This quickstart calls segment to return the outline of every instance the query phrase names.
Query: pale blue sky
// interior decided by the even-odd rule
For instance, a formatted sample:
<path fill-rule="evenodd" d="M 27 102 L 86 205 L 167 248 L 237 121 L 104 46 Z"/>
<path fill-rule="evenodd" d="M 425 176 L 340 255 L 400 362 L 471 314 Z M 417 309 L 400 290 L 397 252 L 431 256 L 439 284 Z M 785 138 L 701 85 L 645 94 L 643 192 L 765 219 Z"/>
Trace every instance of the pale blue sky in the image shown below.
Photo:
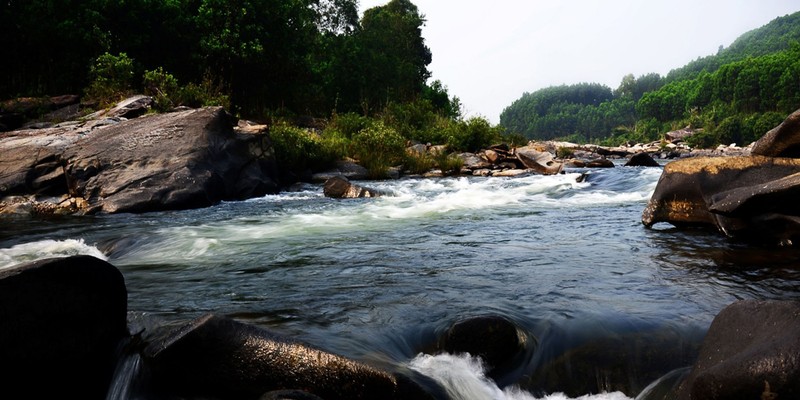
<path fill-rule="evenodd" d="M 502 0 L 485 1 L 473 0 L 412 0 L 428 20 L 422 33 L 433 54 L 433 62 L 429 67 L 435 79 L 439 79 L 462 101 L 467 115 L 482 115 L 497 124 L 501 111 L 524 93 L 550 86 L 586 82 L 597 82 L 616 89 L 624 75 L 632 72 L 636 77 L 653 71 L 663 75 L 699 57 L 714 54 L 720 45 L 727 47 L 741 34 L 764 25 L 777 17 L 800 11 L 800 2 L 793 0 L 581 0 L 568 1 Z M 384 4 L 389 0 L 361 0 L 361 10 Z"/>

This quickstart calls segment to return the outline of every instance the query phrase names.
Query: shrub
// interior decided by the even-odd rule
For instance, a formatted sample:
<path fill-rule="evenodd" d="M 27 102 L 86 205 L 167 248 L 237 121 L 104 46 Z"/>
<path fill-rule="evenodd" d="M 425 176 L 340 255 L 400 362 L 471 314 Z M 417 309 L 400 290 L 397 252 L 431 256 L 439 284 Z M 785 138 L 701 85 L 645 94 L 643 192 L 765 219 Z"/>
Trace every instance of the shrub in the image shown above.
<path fill-rule="evenodd" d="M 115 56 L 106 52 L 95 60 L 90 69 L 91 82 L 86 92 L 87 98 L 97 101 L 99 106 L 104 108 L 122 99 L 127 95 L 131 93 L 132 84 L 134 75 L 134 66 L 133 61 L 125 52 Z"/>
<path fill-rule="evenodd" d="M 278 124 L 271 127 L 269 132 L 276 158 L 281 169 L 298 172 L 310 170 L 315 171 L 329 167 L 337 160 L 337 156 L 320 136 L 312 132 L 285 124 Z"/>
<path fill-rule="evenodd" d="M 325 130 L 334 130 L 348 138 L 352 138 L 356 133 L 366 128 L 370 122 L 369 118 L 360 115 L 356 113 L 345 113 L 343 114 L 336 114 L 335 113 Z"/>
<path fill-rule="evenodd" d="M 422 174 L 427 172 L 436 167 L 436 162 L 430 154 L 426 153 L 407 152 L 404 161 L 405 170 L 413 174 Z"/>
<path fill-rule="evenodd" d="M 447 133 L 447 144 L 451 150 L 462 151 L 475 152 L 483 148 L 487 148 L 495 141 L 499 139 L 498 129 L 491 126 L 487 120 L 481 117 L 473 117 L 465 121 L 459 121 L 451 125 Z"/>
<path fill-rule="evenodd" d="M 459 174 L 464 163 L 462 158 L 455 154 L 449 154 L 445 152 L 440 152 L 434 155 L 436 164 L 441 171 L 445 175 L 452 175 Z"/>
<path fill-rule="evenodd" d="M 194 108 L 209 106 L 221 106 L 230 111 L 231 107 L 230 97 L 225 92 L 221 84 L 215 84 L 211 78 L 206 76 L 200 84 L 190 83 L 180 88 L 177 93 L 175 101 L 179 105 L 183 105 Z"/>
<path fill-rule="evenodd" d="M 154 108 L 159 111 L 164 112 L 170 110 L 174 105 L 172 98 L 178 93 L 179 86 L 176 78 L 172 75 L 164 71 L 161 66 L 155 70 L 149 70 L 145 71 L 143 81 L 145 94 L 154 98 Z"/>
<path fill-rule="evenodd" d="M 389 167 L 403 160 L 405 152 L 405 139 L 394 129 L 377 120 L 366 128 L 354 135 L 352 141 L 354 155 L 358 158 L 362 166 L 366 167 L 372 178 L 385 178 Z"/>

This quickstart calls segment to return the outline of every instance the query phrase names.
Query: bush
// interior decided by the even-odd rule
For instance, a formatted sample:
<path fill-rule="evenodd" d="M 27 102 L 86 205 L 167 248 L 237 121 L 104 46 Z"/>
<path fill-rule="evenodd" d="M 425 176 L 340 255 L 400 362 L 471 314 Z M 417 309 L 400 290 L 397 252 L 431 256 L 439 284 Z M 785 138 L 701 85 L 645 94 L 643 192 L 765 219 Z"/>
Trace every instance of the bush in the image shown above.
<path fill-rule="evenodd" d="M 392 103 L 387 106 L 383 114 L 383 119 L 386 124 L 395 128 L 400 135 L 408 139 L 425 143 L 434 143 L 435 141 L 433 128 L 437 121 L 438 117 L 431 102 L 425 99 L 421 99 L 410 102 L 404 103 Z"/>
<path fill-rule="evenodd" d="M 387 174 L 389 167 L 403 160 L 405 152 L 405 139 L 394 129 L 385 125 L 384 123 L 377 121 L 354 135 L 352 140 L 353 152 L 363 166 L 369 171 L 370 177 L 375 178 L 385 178 Z"/>
<path fill-rule="evenodd" d="M 164 71 L 161 66 L 155 70 L 149 70 L 145 71 L 143 81 L 145 94 L 154 98 L 154 106 L 156 110 L 163 112 L 167 111 L 174 107 L 173 98 L 178 92 L 178 83 L 174 76 Z"/>
<path fill-rule="evenodd" d="M 360 115 L 356 113 L 347 113 L 343 114 L 334 114 L 333 117 L 326 128 L 326 130 L 334 130 L 348 138 L 352 138 L 355 134 L 364 129 L 370 124 L 369 118 Z"/>
<path fill-rule="evenodd" d="M 460 151 L 475 152 L 488 147 L 500 138 L 500 136 L 497 128 L 491 126 L 487 120 L 481 117 L 473 117 L 465 121 L 459 121 L 451 125 L 447 133 L 447 144 L 449 148 L 455 151 Z"/>
<path fill-rule="evenodd" d="M 464 163 L 462 158 L 455 154 L 449 154 L 445 152 L 440 152 L 436 154 L 435 153 L 434 157 L 436 164 L 441 171 L 445 175 L 454 175 L 459 174 Z"/>
<path fill-rule="evenodd" d="M 121 53 L 117 56 L 107 53 L 98 57 L 92 65 L 90 71 L 91 82 L 86 92 L 87 97 L 92 100 L 97 101 L 99 106 L 103 108 L 107 107 L 115 103 L 131 93 L 132 85 L 134 74 L 134 67 L 133 60 L 128 57 L 126 53 Z"/>
<path fill-rule="evenodd" d="M 271 127 L 269 132 L 276 158 L 280 168 L 294 172 L 313 171 L 321 170 L 329 167 L 338 159 L 338 155 L 326 141 L 318 135 L 303 129 L 283 124 L 278 124 Z"/>
<path fill-rule="evenodd" d="M 436 167 L 436 162 L 432 156 L 426 152 L 425 153 L 407 152 L 404 161 L 405 170 L 413 174 L 422 174 L 427 172 Z"/>
<path fill-rule="evenodd" d="M 194 108 L 210 106 L 221 106 L 230 111 L 231 107 L 230 97 L 225 94 L 222 85 L 215 84 L 210 77 L 205 77 L 200 84 L 190 83 L 184 86 L 178 90 L 175 100 L 178 105 L 182 105 Z"/>

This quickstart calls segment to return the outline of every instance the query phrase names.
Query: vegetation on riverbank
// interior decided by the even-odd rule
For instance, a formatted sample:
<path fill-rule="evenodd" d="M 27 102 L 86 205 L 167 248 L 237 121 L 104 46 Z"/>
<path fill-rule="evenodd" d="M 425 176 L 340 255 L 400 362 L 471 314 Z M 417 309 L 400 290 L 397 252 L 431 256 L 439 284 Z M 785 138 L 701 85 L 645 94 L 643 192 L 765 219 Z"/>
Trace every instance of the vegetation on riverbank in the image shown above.
<path fill-rule="evenodd" d="M 569 141 L 616 145 L 626 142 L 652 142 L 660 139 L 665 132 L 689 126 L 704 132 L 689 139 L 690 145 L 704 147 L 735 143 L 745 145 L 760 137 L 800 106 L 800 12 L 773 20 L 765 26 L 742 35 L 728 48 L 720 48 L 717 54 L 699 59 L 672 71 L 665 77 L 652 73 L 637 77 L 630 75 L 623 77 L 620 86 L 614 90 L 604 85 L 589 83 L 545 88 L 532 93 L 526 93 L 503 111 L 500 122 L 505 129 L 521 133 L 531 139 L 545 140 L 558 138 Z"/>

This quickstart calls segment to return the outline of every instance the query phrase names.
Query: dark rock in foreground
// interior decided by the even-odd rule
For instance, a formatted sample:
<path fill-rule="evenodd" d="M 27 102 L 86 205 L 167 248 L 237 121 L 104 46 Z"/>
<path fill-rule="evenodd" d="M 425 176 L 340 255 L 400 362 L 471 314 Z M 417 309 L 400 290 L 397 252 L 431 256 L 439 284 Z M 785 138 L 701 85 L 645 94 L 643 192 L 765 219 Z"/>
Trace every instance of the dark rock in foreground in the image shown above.
<path fill-rule="evenodd" d="M 170 336 L 150 344 L 144 351 L 145 363 L 152 372 L 154 385 L 160 391 L 181 397 L 213 397 L 233 399 L 257 398 L 267 392 L 279 390 L 304 391 L 328 400 L 343 399 L 429 399 L 433 397 L 408 378 L 396 375 L 280 337 L 266 330 L 213 315 L 206 315 L 177 330 Z"/>
<path fill-rule="evenodd" d="M 795 301 L 761 301 L 749 300 L 734 303 L 722 310 L 715 318 L 704 340 L 699 357 L 690 374 L 679 386 L 677 393 L 680 400 L 699 399 L 707 400 L 744 399 L 800 399 L 800 303 Z"/>
<path fill-rule="evenodd" d="M 491 378 L 502 385 L 512 385 L 516 379 L 504 383 L 504 376 L 522 364 L 522 358 L 526 351 L 531 352 L 535 349 L 535 341 L 528 338 L 512 321 L 500 316 L 488 315 L 463 320 L 452 325 L 439 340 L 439 347 L 448 353 L 455 354 L 468 353 L 473 356 L 480 357 L 483 361 L 487 376 Z"/>
<path fill-rule="evenodd" d="M 129 336 L 126 323 L 127 293 L 122 274 L 113 266 L 97 258 L 86 256 L 76 256 L 63 259 L 51 259 L 0 269 L 0 379 L 3 383 L 0 392 L 2 398 L 78 398 L 93 399 L 105 397 L 112 377 L 119 345 Z"/>

